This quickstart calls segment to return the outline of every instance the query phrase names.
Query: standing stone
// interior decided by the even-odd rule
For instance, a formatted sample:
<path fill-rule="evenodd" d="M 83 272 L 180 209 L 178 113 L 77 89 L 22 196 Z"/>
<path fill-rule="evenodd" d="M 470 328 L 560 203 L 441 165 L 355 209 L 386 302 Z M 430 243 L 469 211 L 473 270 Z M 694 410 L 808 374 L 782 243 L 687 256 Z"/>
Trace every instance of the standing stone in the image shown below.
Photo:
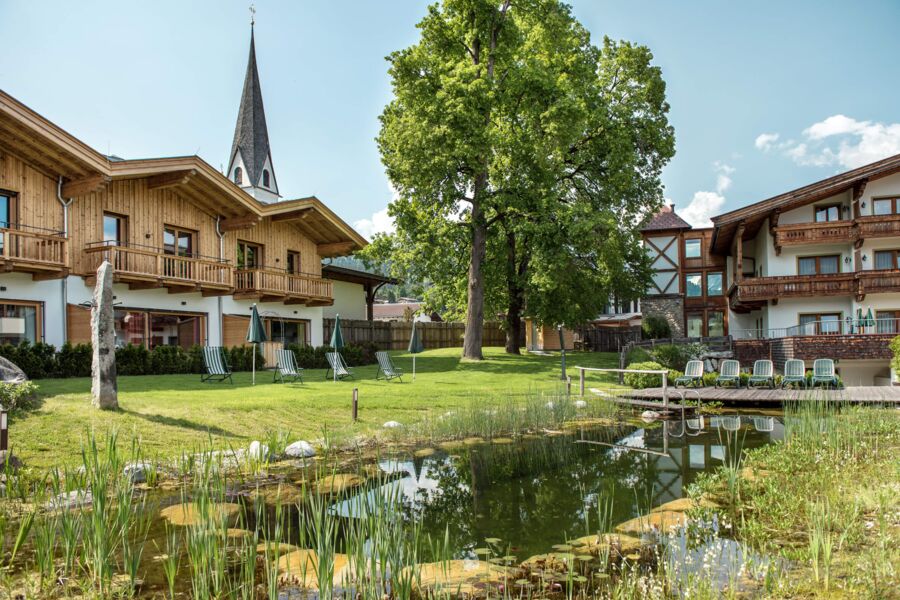
<path fill-rule="evenodd" d="M 115 358 L 115 337 L 113 295 L 113 266 L 105 259 L 98 269 L 94 291 L 91 318 L 92 342 L 92 405 L 101 409 L 117 409 L 117 376 Z"/>

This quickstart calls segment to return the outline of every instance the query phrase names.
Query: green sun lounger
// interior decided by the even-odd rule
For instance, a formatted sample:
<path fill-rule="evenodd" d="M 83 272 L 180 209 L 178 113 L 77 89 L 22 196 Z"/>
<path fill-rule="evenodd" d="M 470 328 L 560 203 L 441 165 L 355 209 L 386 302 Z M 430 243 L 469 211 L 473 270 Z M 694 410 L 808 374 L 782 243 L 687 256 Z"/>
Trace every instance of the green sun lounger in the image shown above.
<path fill-rule="evenodd" d="M 329 364 L 329 368 L 326 372 L 325 379 L 330 379 L 334 377 L 338 379 L 353 378 L 353 372 L 346 364 L 341 354 L 337 352 L 326 352 L 326 358 Z"/>
<path fill-rule="evenodd" d="M 382 375 L 389 381 L 394 378 L 398 378 L 402 383 L 402 378 L 403 372 L 394 365 L 390 356 L 387 351 L 377 351 L 375 354 L 379 367 L 378 371 L 376 374 L 376 379 L 379 379 Z"/>
<path fill-rule="evenodd" d="M 754 362 L 753 371 L 748 381 L 748 387 L 752 387 L 755 385 L 762 385 L 767 386 L 771 389 L 775 389 L 773 362 L 770 360 L 761 359 Z"/>
<path fill-rule="evenodd" d="M 676 378 L 675 383 L 675 387 L 682 385 L 686 386 L 691 385 L 698 387 L 703 387 L 703 381 L 704 365 L 702 361 L 698 360 L 693 360 L 688 362 L 685 368 L 685 372 L 683 376 Z"/>
<path fill-rule="evenodd" d="M 287 349 L 276 350 L 276 367 L 273 376 L 273 382 L 283 383 L 289 379 L 293 382 L 299 380 L 302 384 L 302 373 L 303 369 L 298 367 L 294 351 Z"/>
<path fill-rule="evenodd" d="M 719 374 L 716 379 L 715 384 L 717 388 L 728 384 L 732 384 L 737 388 L 741 388 L 740 377 L 740 363 L 736 360 L 731 359 L 722 361 L 719 366 Z"/>
<path fill-rule="evenodd" d="M 831 359 L 816 359 L 814 363 L 812 382 L 812 388 L 821 383 L 825 387 L 830 387 L 837 388 L 838 384 L 838 380 L 835 372 L 834 361 Z"/>
<path fill-rule="evenodd" d="M 797 385 L 803 388 L 807 388 L 807 382 L 805 364 L 803 360 L 797 359 L 790 359 L 785 362 L 784 372 L 784 376 L 782 380 L 782 388 L 786 388 L 789 384 Z"/>
<path fill-rule="evenodd" d="M 231 383 L 233 383 L 231 368 L 227 361 L 223 347 L 213 346 L 205 346 L 201 349 L 206 373 L 201 375 L 201 382 L 219 382 L 227 380 Z"/>

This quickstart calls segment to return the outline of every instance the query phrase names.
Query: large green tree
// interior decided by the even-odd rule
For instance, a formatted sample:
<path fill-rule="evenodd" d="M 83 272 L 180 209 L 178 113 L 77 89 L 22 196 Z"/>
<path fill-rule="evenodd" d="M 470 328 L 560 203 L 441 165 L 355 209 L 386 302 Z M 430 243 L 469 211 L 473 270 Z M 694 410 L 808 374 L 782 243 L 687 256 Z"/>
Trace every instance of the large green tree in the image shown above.
<path fill-rule="evenodd" d="M 390 206 L 398 233 L 376 242 L 370 254 L 390 253 L 393 266 L 430 283 L 428 302 L 466 311 L 463 357 L 480 358 L 484 311 L 505 313 L 510 351 L 516 351 L 521 316 L 526 313 L 541 322 L 574 324 L 596 315 L 612 291 L 638 293 L 647 280 L 647 266 L 634 229 L 643 215 L 658 208 L 661 197 L 659 171 L 673 153 L 674 140 L 666 118 L 665 85 L 646 48 L 606 40 L 601 48 L 591 45 L 588 32 L 575 20 L 567 6 L 554 0 L 447 0 L 431 7 L 420 25 L 421 41 L 389 56 L 394 98 L 384 111 L 378 143 L 388 175 L 399 196 Z"/>

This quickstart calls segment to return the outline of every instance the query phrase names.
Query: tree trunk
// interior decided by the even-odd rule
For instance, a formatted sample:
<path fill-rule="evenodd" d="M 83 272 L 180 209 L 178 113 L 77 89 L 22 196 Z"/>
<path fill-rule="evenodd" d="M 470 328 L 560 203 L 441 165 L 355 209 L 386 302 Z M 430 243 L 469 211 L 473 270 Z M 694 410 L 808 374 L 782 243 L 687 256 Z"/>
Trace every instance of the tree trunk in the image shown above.
<path fill-rule="evenodd" d="M 522 324 L 521 317 L 523 306 L 523 291 L 519 276 L 516 238 L 514 233 L 507 231 L 507 267 L 506 271 L 507 283 L 507 295 L 508 305 L 506 313 L 506 336 L 505 353 L 516 355 L 520 354 L 519 345 Z"/>
<path fill-rule="evenodd" d="M 463 344 L 463 358 L 475 360 L 483 360 L 482 348 L 484 315 L 484 297 L 485 289 L 482 268 L 486 250 L 486 240 L 487 228 L 480 197 L 486 188 L 487 184 L 487 172 L 478 175 L 475 179 L 475 188 L 473 196 L 471 219 L 472 243 L 468 280 L 466 325 Z"/>

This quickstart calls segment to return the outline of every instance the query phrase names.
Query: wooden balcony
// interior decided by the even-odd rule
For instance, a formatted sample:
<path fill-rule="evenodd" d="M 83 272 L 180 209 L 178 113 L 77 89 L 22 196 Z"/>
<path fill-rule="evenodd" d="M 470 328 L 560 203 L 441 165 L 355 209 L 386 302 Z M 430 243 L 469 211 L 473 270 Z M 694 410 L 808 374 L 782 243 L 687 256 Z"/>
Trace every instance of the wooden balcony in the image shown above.
<path fill-rule="evenodd" d="M 309 274 L 298 274 L 272 268 L 257 268 L 255 269 L 238 269 L 235 273 L 235 289 L 234 298 L 239 299 L 251 299 L 263 302 L 282 302 L 286 304 L 304 304 L 308 306 L 325 306 L 333 304 L 332 281 Z"/>
<path fill-rule="evenodd" d="M 63 233 L 39 228 L 8 224 L 8 227 L 0 227 L 0 272 L 18 272 L 31 273 L 33 278 L 37 280 L 61 278 L 68 274 L 67 261 L 67 240 Z"/>
<path fill-rule="evenodd" d="M 856 272 L 819 275 L 807 275 L 745 278 L 735 283 L 729 291 L 732 309 L 738 312 L 746 312 L 762 305 L 768 300 L 776 300 L 784 298 L 832 296 L 847 296 L 856 294 L 857 290 Z"/>
<path fill-rule="evenodd" d="M 854 232 L 854 223 L 850 219 L 840 221 L 792 224 L 788 225 L 780 225 L 774 229 L 776 247 L 815 244 L 848 243 L 853 240 Z"/>
<path fill-rule="evenodd" d="M 857 237 L 861 240 L 872 238 L 889 237 L 900 236 L 900 215 L 896 214 L 891 215 L 869 216 L 858 217 L 855 221 L 857 229 Z"/>
<path fill-rule="evenodd" d="M 167 254 L 156 248 L 137 245 L 116 245 L 103 242 L 91 243 L 84 249 L 91 272 L 95 272 L 103 260 L 107 260 L 114 266 L 114 278 L 116 282 L 127 283 L 131 289 L 167 288 L 170 293 L 200 292 L 205 296 L 228 295 L 233 289 L 233 269 L 227 261 L 195 255 L 183 256 Z M 94 280 L 94 276 L 90 274 L 87 278 L 89 284 Z"/>
<path fill-rule="evenodd" d="M 881 293 L 900 292 L 900 270 L 896 269 L 885 269 L 883 270 L 866 270 L 857 272 L 858 286 L 857 295 L 861 300 L 869 293 Z"/>

